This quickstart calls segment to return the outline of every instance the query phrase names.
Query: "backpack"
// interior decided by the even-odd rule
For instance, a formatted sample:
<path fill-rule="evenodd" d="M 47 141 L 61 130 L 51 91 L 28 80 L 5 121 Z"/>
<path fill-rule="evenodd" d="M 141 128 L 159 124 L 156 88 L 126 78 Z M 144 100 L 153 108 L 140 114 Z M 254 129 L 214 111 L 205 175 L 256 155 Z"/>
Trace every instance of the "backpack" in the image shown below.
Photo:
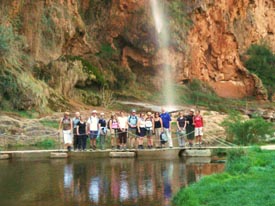
<path fill-rule="evenodd" d="M 163 131 L 160 135 L 160 140 L 161 144 L 165 144 L 167 141 L 168 140 L 166 135 Z"/>

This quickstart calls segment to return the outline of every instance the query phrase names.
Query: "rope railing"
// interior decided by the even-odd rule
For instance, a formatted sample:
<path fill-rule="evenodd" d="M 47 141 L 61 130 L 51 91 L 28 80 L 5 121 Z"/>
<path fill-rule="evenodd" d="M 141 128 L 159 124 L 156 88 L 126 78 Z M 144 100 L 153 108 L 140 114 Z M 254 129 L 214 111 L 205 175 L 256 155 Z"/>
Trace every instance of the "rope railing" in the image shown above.
<path fill-rule="evenodd" d="M 205 142 L 216 142 L 214 143 L 218 146 L 219 145 L 230 147 L 236 147 L 238 146 L 224 139 L 225 138 L 217 137 L 213 132 L 204 133 L 204 134 L 202 138 L 204 141 Z M 115 133 L 111 133 L 110 129 L 107 129 L 107 131 L 105 135 L 109 138 L 113 136 L 118 137 L 118 135 L 119 135 L 126 132 L 127 134 L 127 138 L 140 138 L 140 136 L 131 132 L 127 131 L 129 130 L 123 131 L 116 131 Z M 45 138 L 51 137 L 56 138 L 59 144 L 62 144 L 63 140 L 63 139 L 61 136 L 60 132 L 51 132 L 53 133 L 45 134 L 37 135 L 37 136 Z M 178 140 L 179 136 L 181 136 L 185 138 L 189 135 L 193 133 L 194 133 L 194 131 L 185 134 L 181 134 L 178 136 L 179 133 L 174 131 L 172 132 L 171 133 L 171 139 L 174 140 Z M 23 134 L 14 135 L 3 133 L 1 135 L 0 133 L 0 138 L 17 138 L 17 139 L 23 136 L 26 136 L 26 134 L 22 135 Z M 154 138 L 156 138 L 154 133 L 152 133 L 151 137 Z M 143 137 L 145 138 L 148 136 L 146 135 Z M 88 134 L 81 134 L 84 135 L 90 135 Z M 4 141 L 7 142 L 7 140 Z"/>

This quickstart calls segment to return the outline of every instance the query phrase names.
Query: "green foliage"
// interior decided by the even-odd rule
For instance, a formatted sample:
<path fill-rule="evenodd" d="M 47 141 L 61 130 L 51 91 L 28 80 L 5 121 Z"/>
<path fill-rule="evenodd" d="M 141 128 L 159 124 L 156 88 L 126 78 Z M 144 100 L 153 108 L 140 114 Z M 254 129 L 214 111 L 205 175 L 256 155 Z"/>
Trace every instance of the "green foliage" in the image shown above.
<path fill-rule="evenodd" d="M 132 86 L 135 82 L 135 75 L 130 71 L 132 70 L 127 69 L 116 64 L 112 62 L 109 63 L 109 68 L 111 72 L 112 72 L 115 77 L 114 85 L 109 85 L 115 87 L 115 89 L 126 89 L 129 87 L 127 86 Z"/>
<path fill-rule="evenodd" d="M 40 122 L 43 126 L 57 129 L 59 128 L 59 123 L 57 121 L 53 120 L 41 120 Z"/>
<path fill-rule="evenodd" d="M 111 46 L 110 44 L 101 44 L 100 52 L 97 53 L 97 55 L 103 58 L 109 58 L 113 56 L 115 52 L 115 51 Z"/>
<path fill-rule="evenodd" d="M 16 105 L 17 98 L 14 97 L 18 97 L 19 93 L 18 85 L 15 77 L 7 71 L 2 71 L 2 75 L 0 75 L 0 97 L 2 97 L 2 101 L 0 101 L 0 106 L 3 107 L 4 100 L 10 101 L 12 105 Z"/>
<path fill-rule="evenodd" d="M 22 65 L 22 50 L 24 47 L 24 42 L 23 37 L 14 32 L 13 26 L 3 17 L 0 21 L 0 65 L 6 68 L 20 68 Z"/>
<path fill-rule="evenodd" d="M 245 63 L 246 68 L 253 73 L 255 73 L 262 81 L 264 85 L 267 89 L 270 97 L 273 93 L 275 89 L 275 56 L 272 52 L 268 45 L 267 45 L 263 43 L 259 45 L 254 44 L 250 46 L 250 47 L 247 51 L 248 56 L 249 54 L 249 58 Z"/>
<path fill-rule="evenodd" d="M 76 60 L 81 61 L 83 67 L 83 71 L 88 75 L 89 79 L 95 82 L 100 86 L 103 86 L 105 83 L 106 82 L 104 76 L 101 72 L 99 68 L 93 65 L 88 61 L 78 56 L 65 56 L 64 55 L 63 60 L 67 60 L 76 61 Z"/>
<path fill-rule="evenodd" d="M 183 1 L 179 0 L 176 0 L 169 2 L 169 14 L 171 18 L 172 18 L 181 25 L 185 26 L 187 27 L 191 25 L 191 23 L 192 23 L 190 18 L 188 18 L 186 10 L 187 10 L 185 5 Z"/>
<path fill-rule="evenodd" d="M 228 140 L 240 145 L 248 145 L 260 143 L 264 141 L 266 137 L 266 135 L 271 135 L 275 132 L 274 131 L 272 123 L 266 121 L 259 117 L 246 120 L 238 113 L 236 112 L 232 112 L 227 119 L 224 120 L 222 124 L 225 128 L 227 133 L 227 136 Z"/>
<path fill-rule="evenodd" d="M 40 148 L 47 149 L 55 148 L 56 144 L 56 142 L 52 139 L 47 139 L 34 143 L 36 144 L 32 145 Z"/>
<path fill-rule="evenodd" d="M 175 48 L 179 49 L 181 51 L 185 51 L 187 50 L 186 45 L 186 39 L 189 29 L 192 24 L 191 18 L 189 17 L 188 16 L 187 12 L 187 8 L 184 2 L 180 0 L 176 0 L 172 1 L 169 1 L 167 6 L 169 15 L 169 24 L 171 32 L 171 40 L 170 40 L 172 45 L 175 45 Z"/>
<path fill-rule="evenodd" d="M 275 155 L 275 151 L 262 151 L 256 148 L 246 151 L 238 149 L 230 152 L 227 163 L 226 170 L 223 174 L 217 174 L 202 178 L 199 182 L 192 185 L 187 188 L 184 188 L 180 190 L 173 200 L 175 205 L 193 206 L 201 206 L 205 205 L 210 206 L 238 206 L 247 205 L 251 206 L 264 205 L 270 206 L 274 205 L 274 201 L 275 195 L 274 196 L 275 189 L 273 185 L 275 184 L 274 174 L 275 170 L 275 165 L 274 161 Z"/>

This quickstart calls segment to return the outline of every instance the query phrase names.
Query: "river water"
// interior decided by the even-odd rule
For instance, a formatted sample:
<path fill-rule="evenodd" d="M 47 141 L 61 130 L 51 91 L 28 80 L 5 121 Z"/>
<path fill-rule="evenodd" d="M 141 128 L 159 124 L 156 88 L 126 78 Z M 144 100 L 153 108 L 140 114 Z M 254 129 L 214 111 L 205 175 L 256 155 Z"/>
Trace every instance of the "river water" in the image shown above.
<path fill-rule="evenodd" d="M 181 187 L 185 187 L 206 175 L 222 172 L 224 168 L 224 164 L 206 163 L 192 163 L 192 161 L 178 158 L 170 160 L 164 159 L 156 159 L 152 160 L 144 159 L 119 159 L 100 158 L 96 159 L 77 159 L 73 160 L 69 159 L 49 160 L 4 160 L 0 161 L 0 206 L 60 206 L 64 205 L 69 206 L 91 206 L 96 205 L 117 206 L 121 205 L 164 206 L 172 205 L 171 202 L 173 196 L 178 192 Z"/>

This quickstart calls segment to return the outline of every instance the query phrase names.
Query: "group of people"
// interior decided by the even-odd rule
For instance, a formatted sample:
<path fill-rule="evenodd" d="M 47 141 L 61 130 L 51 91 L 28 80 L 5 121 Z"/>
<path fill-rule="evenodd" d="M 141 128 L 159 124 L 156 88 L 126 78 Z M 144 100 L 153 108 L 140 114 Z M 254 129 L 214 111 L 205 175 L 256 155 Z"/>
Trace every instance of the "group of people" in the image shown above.
<path fill-rule="evenodd" d="M 69 151 L 73 150 L 86 150 L 86 146 L 87 138 L 90 137 L 90 148 L 96 151 L 97 145 L 97 138 L 99 143 L 100 149 L 105 149 L 107 138 L 110 138 L 111 148 L 114 149 L 121 149 L 126 150 L 128 146 L 130 148 L 144 149 L 144 138 L 147 138 L 147 149 L 156 148 L 160 148 L 164 146 L 167 141 L 170 148 L 173 148 L 172 131 L 172 120 L 170 115 L 163 107 L 160 114 L 158 111 L 153 114 L 150 112 L 145 113 L 141 112 L 138 116 L 134 108 L 128 116 L 122 111 L 116 114 L 112 114 L 110 118 L 106 120 L 104 112 L 98 115 L 96 110 L 92 111 L 90 116 L 87 120 L 77 111 L 71 120 L 69 112 L 65 112 L 63 118 L 60 119 L 59 130 L 63 130 L 63 139 L 65 148 Z M 185 116 L 183 112 L 180 111 L 176 122 L 177 128 L 176 132 L 178 141 L 178 147 L 185 147 L 185 138 L 187 137 L 190 148 L 194 143 L 194 137 L 196 137 L 196 143 L 202 144 L 203 126 L 203 119 L 198 109 L 197 111 L 190 109 L 189 114 Z"/>

